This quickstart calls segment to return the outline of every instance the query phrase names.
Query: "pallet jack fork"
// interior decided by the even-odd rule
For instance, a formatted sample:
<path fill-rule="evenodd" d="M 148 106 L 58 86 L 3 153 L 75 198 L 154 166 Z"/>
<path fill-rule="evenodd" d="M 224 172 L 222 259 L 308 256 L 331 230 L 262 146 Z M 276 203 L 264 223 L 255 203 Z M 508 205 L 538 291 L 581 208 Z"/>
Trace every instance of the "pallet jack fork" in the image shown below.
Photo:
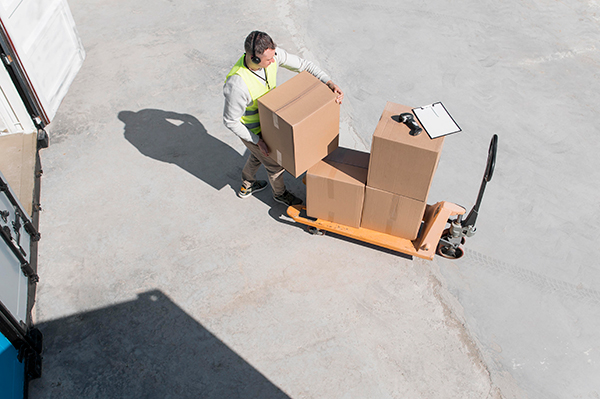
<path fill-rule="evenodd" d="M 463 207 L 450 202 L 442 201 L 426 207 L 420 232 L 415 240 L 410 240 L 363 228 L 356 228 L 320 219 L 312 218 L 306 215 L 306 208 L 302 205 L 288 206 L 287 213 L 294 221 L 308 226 L 308 231 L 315 235 L 322 235 L 327 231 L 395 251 L 429 260 L 432 260 L 436 253 L 446 258 L 457 259 L 464 255 L 464 249 L 465 237 L 471 237 L 476 233 L 475 223 L 487 181 L 491 181 L 495 164 L 498 136 L 494 134 L 490 144 L 485 174 L 481 185 L 476 203 L 466 218 L 462 218 L 466 211 Z"/>
<path fill-rule="evenodd" d="M 297 205 L 288 207 L 287 214 L 297 222 L 309 226 L 308 230 L 311 234 L 322 235 L 327 231 L 409 255 L 431 260 L 434 256 L 440 237 L 446 226 L 448 217 L 465 214 L 465 209 L 453 203 L 443 201 L 432 206 L 427 204 L 424 219 L 423 233 L 413 241 L 388 234 L 364 228 L 356 228 L 335 223 L 320 219 L 309 218 L 306 214 L 304 205 Z"/>

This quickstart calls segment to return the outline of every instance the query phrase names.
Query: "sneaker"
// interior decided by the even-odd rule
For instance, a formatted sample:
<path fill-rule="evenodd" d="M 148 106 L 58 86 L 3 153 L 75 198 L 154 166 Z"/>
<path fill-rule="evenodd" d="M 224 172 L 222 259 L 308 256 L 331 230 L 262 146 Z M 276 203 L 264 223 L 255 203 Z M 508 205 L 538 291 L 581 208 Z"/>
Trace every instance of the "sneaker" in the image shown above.
<path fill-rule="evenodd" d="M 282 195 L 273 197 L 276 201 L 289 206 L 295 205 L 299 205 L 303 203 L 303 201 L 295 196 L 293 194 L 286 190 Z"/>
<path fill-rule="evenodd" d="M 238 192 L 238 196 L 241 198 L 246 198 L 255 193 L 264 190 L 267 186 L 267 182 L 263 180 L 256 180 L 249 188 L 245 188 L 243 185 Z"/>

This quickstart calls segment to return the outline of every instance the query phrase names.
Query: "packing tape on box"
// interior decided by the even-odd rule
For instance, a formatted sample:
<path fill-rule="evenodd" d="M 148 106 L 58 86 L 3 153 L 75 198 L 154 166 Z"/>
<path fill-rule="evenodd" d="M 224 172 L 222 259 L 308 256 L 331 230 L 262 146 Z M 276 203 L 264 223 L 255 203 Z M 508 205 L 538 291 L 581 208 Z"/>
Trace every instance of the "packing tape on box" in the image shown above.
<path fill-rule="evenodd" d="M 276 154 L 277 162 L 281 167 L 282 164 L 282 153 L 278 150 L 276 150 Z"/>
<path fill-rule="evenodd" d="M 279 129 L 278 117 L 277 117 L 276 113 L 272 113 L 273 120 L 273 124 L 276 129 Z"/>
<path fill-rule="evenodd" d="M 329 211 L 328 214 L 328 219 L 329 221 L 334 222 L 335 220 L 335 212 L 331 211 Z"/>
<path fill-rule="evenodd" d="M 335 168 L 332 168 L 329 172 L 327 180 L 327 188 L 328 198 L 332 200 L 335 199 L 335 194 L 334 181 L 333 179 L 337 172 Z"/>
<path fill-rule="evenodd" d="M 307 93 L 320 86 L 323 83 L 319 80 L 317 80 L 308 86 L 300 93 L 286 103 L 280 106 L 276 111 L 276 112 L 280 112 L 281 111 L 285 108 L 293 104 L 299 99 L 307 94 Z"/>
<path fill-rule="evenodd" d="M 386 234 L 391 234 L 393 226 L 395 223 L 397 219 L 398 214 L 399 196 L 395 195 L 394 194 L 392 201 L 388 214 L 389 215 L 388 217 L 386 226 L 385 231 Z"/>
<path fill-rule="evenodd" d="M 327 190 L 328 198 L 331 200 L 335 199 L 335 195 L 334 182 L 333 180 L 328 180 L 327 183 Z"/>

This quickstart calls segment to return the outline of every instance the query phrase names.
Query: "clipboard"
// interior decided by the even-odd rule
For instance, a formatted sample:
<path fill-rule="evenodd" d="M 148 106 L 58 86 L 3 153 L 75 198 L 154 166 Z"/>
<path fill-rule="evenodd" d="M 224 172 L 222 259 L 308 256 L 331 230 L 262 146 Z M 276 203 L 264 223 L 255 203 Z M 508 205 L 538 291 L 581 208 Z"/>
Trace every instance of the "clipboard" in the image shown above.
<path fill-rule="evenodd" d="M 437 102 L 432 104 L 420 107 L 413 108 L 413 112 L 431 139 L 433 139 L 455 133 L 460 132 L 461 128 L 457 124 L 441 102 Z"/>

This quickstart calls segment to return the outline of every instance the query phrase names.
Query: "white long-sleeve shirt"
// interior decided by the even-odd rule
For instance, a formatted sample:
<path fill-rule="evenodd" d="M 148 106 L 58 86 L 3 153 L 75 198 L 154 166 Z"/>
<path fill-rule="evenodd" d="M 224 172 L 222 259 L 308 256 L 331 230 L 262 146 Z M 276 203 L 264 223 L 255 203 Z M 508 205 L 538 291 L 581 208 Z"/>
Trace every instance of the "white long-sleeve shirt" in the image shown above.
<path fill-rule="evenodd" d="M 259 139 L 258 135 L 254 134 L 241 123 L 241 119 L 247 107 L 251 105 L 253 101 L 248 88 L 241 76 L 237 75 L 233 75 L 224 83 L 223 92 L 225 98 L 223 116 L 223 122 L 226 127 L 243 140 L 256 144 Z M 289 53 L 280 48 L 276 49 L 275 61 L 280 66 L 292 71 L 297 72 L 307 71 L 326 84 L 331 78 L 314 63 Z M 264 69 L 260 68 L 256 73 L 265 78 Z M 256 77 L 256 79 L 266 86 L 266 82 Z"/>

